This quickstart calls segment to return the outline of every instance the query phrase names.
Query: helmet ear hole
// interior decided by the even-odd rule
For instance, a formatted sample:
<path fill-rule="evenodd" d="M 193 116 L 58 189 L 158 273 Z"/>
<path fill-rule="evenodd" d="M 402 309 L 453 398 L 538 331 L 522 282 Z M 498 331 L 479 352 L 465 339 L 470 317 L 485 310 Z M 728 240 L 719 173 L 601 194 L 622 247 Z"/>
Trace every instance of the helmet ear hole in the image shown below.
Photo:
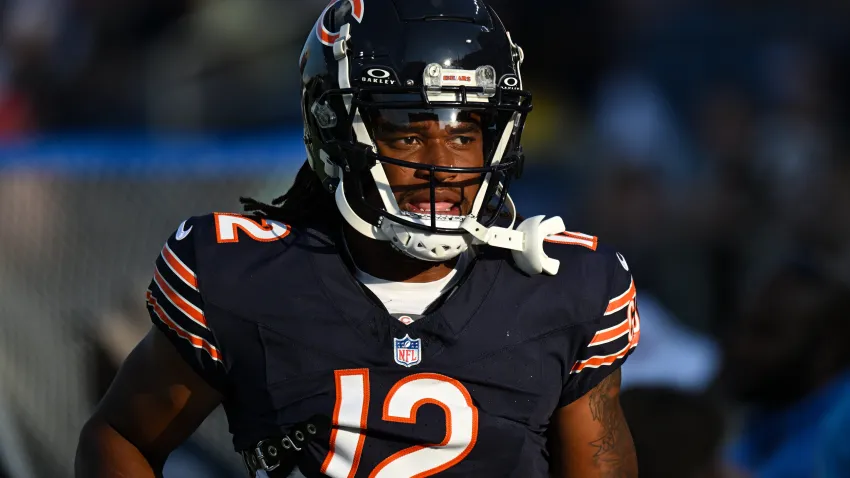
<path fill-rule="evenodd" d="M 310 111 L 320 128 L 327 129 L 334 128 L 337 124 L 337 116 L 333 109 L 326 103 L 322 103 L 315 101 L 310 109 Z"/>

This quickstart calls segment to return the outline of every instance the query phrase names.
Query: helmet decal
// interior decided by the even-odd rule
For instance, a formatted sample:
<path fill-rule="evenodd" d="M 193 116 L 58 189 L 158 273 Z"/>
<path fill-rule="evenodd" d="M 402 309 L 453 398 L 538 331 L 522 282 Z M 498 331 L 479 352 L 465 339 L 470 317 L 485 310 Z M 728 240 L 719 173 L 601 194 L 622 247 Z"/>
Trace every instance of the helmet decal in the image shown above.
<path fill-rule="evenodd" d="M 325 23 L 326 16 L 328 12 L 334 5 L 340 1 L 348 1 L 352 6 L 352 16 L 358 23 L 362 22 L 365 7 L 364 0 L 331 0 L 331 1 L 321 14 L 317 22 L 315 31 L 320 42 L 327 46 L 332 46 L 335 41 L 339 38 L 340 33 L 339 31 L 331 32 L 326 28 Z"/>

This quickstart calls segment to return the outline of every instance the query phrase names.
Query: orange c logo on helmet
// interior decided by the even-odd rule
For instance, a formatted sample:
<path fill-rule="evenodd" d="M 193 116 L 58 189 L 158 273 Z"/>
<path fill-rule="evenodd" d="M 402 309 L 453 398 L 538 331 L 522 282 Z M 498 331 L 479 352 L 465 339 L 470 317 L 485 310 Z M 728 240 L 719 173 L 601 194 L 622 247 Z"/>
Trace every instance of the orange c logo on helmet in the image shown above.
<path fill-rule="evenodd" d="M 348 1 L 352 6 L 352 16 L 359 24 L 362 20 L 365 8 L 364 1 L 366 0 L 331 0 L 331 1 L 321 14 L 316 25 L 316 34 L 321 43 L 328 46 L 332 46 L 335 41 L 339 38 L 340 33 L 339 31 L 331 32 L 325 27 L 325 20 L 327 13 L 333 5 L 334 5 L 339 1 Z"/>

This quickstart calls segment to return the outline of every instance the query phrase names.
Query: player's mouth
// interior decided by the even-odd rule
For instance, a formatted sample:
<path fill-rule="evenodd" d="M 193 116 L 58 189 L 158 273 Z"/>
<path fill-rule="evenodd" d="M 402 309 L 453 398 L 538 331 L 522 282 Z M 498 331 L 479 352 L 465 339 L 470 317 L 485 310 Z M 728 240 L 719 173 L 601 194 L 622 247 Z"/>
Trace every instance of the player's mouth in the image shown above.
<path fill-rule="evenodd" d="M 420 215 L 425 215 L 430 216 L 432 212 L 439 216 L 461 216 L 461 197 L 459 194 L 450 192 L 437 192 L 435 198 L 433 212 L 430 197 L 430 191 L 423 194 L 417 194 L 408 199 L 404 200 L 400 206 L 402 210 Z"/>
<path fill-rule="evenodd" d="M 435 202 L 435 206 L 434 210 L 437 215 L 460 215 L 460 211 L 459 204 L 447 202 Z M 407 211 L 419 214 L 430 214 L 432 210 L 430 202 L 424 202 L 422 203 L 408 203 Z"/>

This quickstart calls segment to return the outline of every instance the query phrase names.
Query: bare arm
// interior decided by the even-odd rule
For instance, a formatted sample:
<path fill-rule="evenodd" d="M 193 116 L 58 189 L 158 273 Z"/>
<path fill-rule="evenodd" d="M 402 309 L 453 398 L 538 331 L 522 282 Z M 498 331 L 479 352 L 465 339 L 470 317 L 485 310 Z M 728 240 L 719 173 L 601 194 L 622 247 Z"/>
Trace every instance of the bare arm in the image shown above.
<path fill-rule="evenodd" d="M 633 441 L 619 402 L 620 370 L 618 369 L 603 380 L 586 394 L 574 402 L 556 411 L 553 420 L 550 447 L 552 459 L 552 476 L 558 478 L 637 478 L 637 462 Z"/>
<path fill-rule="evenodd" d="M 153 327 L 125 361 L 108 391 L 95 412 L 85 425 L 80 435 L 75 464 L 75 475 L 79 478 L 113 478 L 120 477 L 149 478 L 161 476 L 163 465 L 170 452 L 186 440 L 221 401 L 222 396 L 191 369 L 164 335 Z"/>

